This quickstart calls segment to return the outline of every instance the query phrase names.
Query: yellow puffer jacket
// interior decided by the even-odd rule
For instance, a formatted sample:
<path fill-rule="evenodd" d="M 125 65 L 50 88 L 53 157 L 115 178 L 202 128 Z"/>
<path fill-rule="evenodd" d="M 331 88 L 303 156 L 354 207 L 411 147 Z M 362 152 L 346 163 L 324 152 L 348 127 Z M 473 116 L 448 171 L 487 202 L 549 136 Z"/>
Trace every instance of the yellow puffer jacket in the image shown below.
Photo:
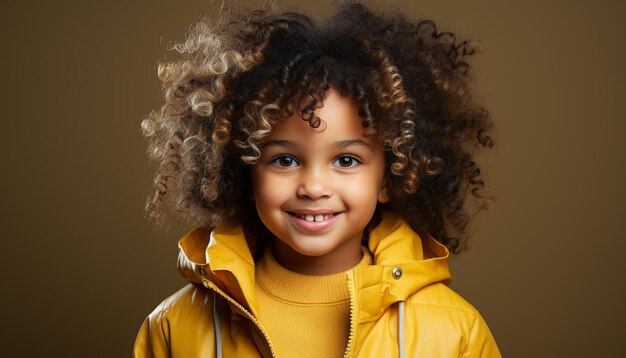
<path fill-rule="evenodd" d="M 405 221 L 386 214 L 381 223 L 370 233 L 368 245 L 374 257 L 374 265 L 355 268 L 346 272 L 350 296 L 350 334 L 344 357 L 501 357 L 490 331 L 479 312 L 446 285 L 451 280 L 447 262 L 448 250 L 430 237 L 420 238 Z M 192 282 L 163 301 L 145 320 L 136 339 L 133 357 L 277 357 L 280 353 L 275 351 L 263 325 L 256 318 L 258 314 L 254 277 L 255 265 L 241 228 L 222 225 L 211 233 L 202 229 L 196 229 L 179 240 L 179 272 Z"/>

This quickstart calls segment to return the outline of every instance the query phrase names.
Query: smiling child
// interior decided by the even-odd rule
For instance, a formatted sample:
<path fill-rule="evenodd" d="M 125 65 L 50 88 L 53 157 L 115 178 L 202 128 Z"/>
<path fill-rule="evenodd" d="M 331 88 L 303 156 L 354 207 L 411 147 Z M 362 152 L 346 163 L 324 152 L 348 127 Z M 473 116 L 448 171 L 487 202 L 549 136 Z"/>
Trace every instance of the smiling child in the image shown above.
<path fill-rule="evenodd" d="M 265 9 L 243 14 L 226 13 L 215 23 L 199 21 L 185 42 L 174 47 L 185 56 L 181 61 L 160 65 L 158 73 L 165 89 L 165 104 L 141 124 L 150 141 L 149 154 L 161 163 L 155 182 L 155 193 L 148 201 L 147 211 L 156 223 L 162 223 L 166 207 L 172 206 L 196 227 L 180 240 L 179 271 L 190 283 L 161 303 L 145 320 L 135 342 L 134 357 L 500 357 L 498 348 L 480 312 L 449 288 L 448 253 L 464 249 L 469 215 L 463 207 L 468 193 L 486 205 L 491 199 L 480 193 L 484 185 L 472 154 L 479 148 L 494 146 L 488 133 L 492 125 L 488 112 L 473 102 L 465 59 L 477 50 L 474 41 L 457 42 L 453 33 L 439 32 L 433 21 L 412 22 L 399 15 L 376 15 L 358 3 L 342 6 L 325 24 L 318 26 L 308 16 Z"/>

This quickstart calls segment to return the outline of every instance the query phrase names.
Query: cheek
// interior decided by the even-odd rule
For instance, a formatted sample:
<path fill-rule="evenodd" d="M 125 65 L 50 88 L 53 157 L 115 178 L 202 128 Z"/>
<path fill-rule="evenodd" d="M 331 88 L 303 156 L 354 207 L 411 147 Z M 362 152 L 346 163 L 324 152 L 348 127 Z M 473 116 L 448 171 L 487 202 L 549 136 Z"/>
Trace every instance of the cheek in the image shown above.
<path fill-rule="evenodd" d="M 263 211 L 278 208 L 283 204 L 287 193 L 287 186 L 280 180 L 274 176 L 265 174 L 266 175 L 259 175 L 259 173 L 253 173 L 252 178 L 254 193 L 254 199 L 256 202 L 257 210 L 261 215 Z"/>
<path fill-rule="evenodd" d="M 380 189 L 382 180 L 377 179 L 376 173 L 368 173 L 368 175 L 361 176 L 358 180 L 351 180 L 349 185 L 344 185 L 342 191 L 353 207 L 358 208 L 357 205 L 363 209 L 370 206 L 375 206 L 377 201 L 377 196 Z"/>

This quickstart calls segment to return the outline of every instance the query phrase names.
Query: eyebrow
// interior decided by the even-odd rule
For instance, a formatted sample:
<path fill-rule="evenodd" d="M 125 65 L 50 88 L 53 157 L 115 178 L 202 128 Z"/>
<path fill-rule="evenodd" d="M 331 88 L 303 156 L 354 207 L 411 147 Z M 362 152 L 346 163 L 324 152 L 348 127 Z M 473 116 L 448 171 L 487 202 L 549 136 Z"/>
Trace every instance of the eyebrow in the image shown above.
<path fill-rule="evenodd" d="M 371 146 L 365 142 L 359 139 L 350 139 L 346 140 L 340 141 L 334 143 L 334 146 L 338 148 L 346 148 L 354 145 L 363 146 L 371 149 Z M 294 149 L 298 147 L 298 144 L 293 141 L 276 139 L 274 140 L 270 140 L 263 145 L 263 147 L 273 146 L 277 146 L 284 147 L 290 149 Z"/>
<path fill-rule="evenodd" d="M 365 142 L 359 139 L 349 139 L 351 140 L 346 140 L 337 142 L 336 141 L 335 146 L 339 148 L 344 148 L 355 145 L 364 146 L 368 148 L 371 148 L 371 146 Z"/>
<path fill-rule="evenodd" d="M 263 143 L 263 148 L 270 146 L 278 146 L 285 147 L 291 149 L 297 148 L 297 144 L 295 142 L 286 140 L 269 140 L 269 141 L 264 144 Z"/>

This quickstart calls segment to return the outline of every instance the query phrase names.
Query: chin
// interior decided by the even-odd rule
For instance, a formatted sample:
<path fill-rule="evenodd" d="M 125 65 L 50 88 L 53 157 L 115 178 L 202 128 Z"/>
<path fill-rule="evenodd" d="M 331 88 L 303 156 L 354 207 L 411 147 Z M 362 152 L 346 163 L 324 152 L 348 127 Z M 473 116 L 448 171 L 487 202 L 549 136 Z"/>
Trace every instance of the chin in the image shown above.
<path fill-rule="evenodd" d="M 306 256 L 315 257 L 323 256 L 327 254 L 331 251 L 328 247 L 324 246 L 312 245 L 307 245 L 303 247 L 297 247 L 290 246 L 292 250 L 293 250 L 299 254 Z"/>

